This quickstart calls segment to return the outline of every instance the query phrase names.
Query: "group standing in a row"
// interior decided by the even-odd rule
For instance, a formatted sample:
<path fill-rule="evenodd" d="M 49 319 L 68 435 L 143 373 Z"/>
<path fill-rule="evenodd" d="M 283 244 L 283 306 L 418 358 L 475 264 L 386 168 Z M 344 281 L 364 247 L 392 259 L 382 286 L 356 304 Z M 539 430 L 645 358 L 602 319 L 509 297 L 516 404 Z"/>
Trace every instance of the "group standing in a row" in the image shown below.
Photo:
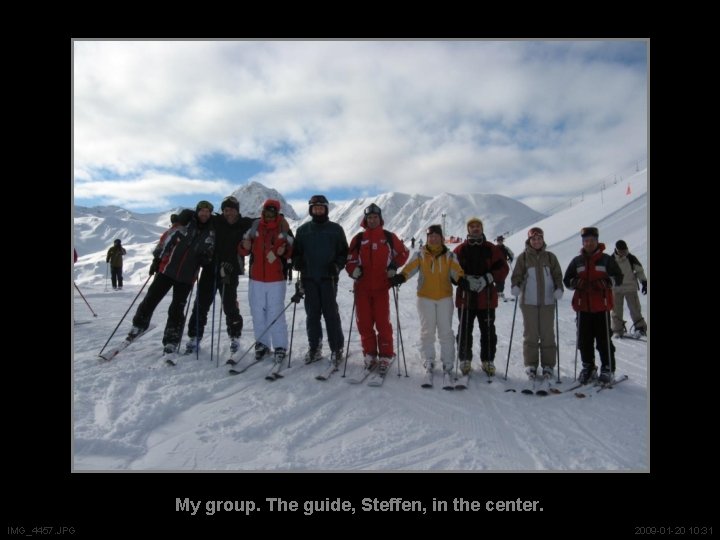
<path fill-rule="evenodd" d="M 132 339 L 147 329 L 154 310 L 170 289 L 174 291 L 163 338 L 165 354 L 177 352 L 184 327 L 186 301 L 201 268 L 198 292 L 188 327 L 187 354 L 198 349 L 215 294 L 219 292 L 224 311 L 231 352 L 237 352 L 243 324 L 236 297 L 242 258 L 249 256 L 250 266 L 248 300 L 253 320 L 256 359 L 272 353 L 276 362 L 283 362 L 288 345 L 287 324 L 284 317 L 288 261 L 299 274 L 292 302 L 304 301 L 308 347 L 305 363 L 322 359 L 323 337 L 321 318 L 325 321 L 331 362 L 337 366 L 342 362 L 344 338 L 337 301 L 338 277 L 343 268 L 353 280 L 354 308 L 366 367 L 385 372 L 395 356 L 388 290 L 418 274 L 417 307 L 420 324 L 420 349 L 424 367 L 431 373 L 436 365 L 435 337 L 440 342 L 440 363 L 445 373 L 454 369 L 455 345 L 461 373 L 466 376 L 472 369 L 473 330 L 477 319 L 480 337 L 480 368 L 492 377 L 497 344 L 495 313 L 514 255 L 498 236 L 496 245 L 486 239 L 482 221 L 474 216 L 467 221 L 467 238 L 451 252 L 445 244 L 441 225 L 431 224 L 426 231 L 426 243 L 411 254 L 394 233 L 385 230 L 381 209 L 373 203 L 365 209 L 360 231 L 348 245 L 343 227 L 329 219 L 329 202 L 324 195 L 313 196 L 308 203 L 309 220 L 293 235 L 276 199 L 265 200 L 259 219 L 240 216 L 238 199 L 229 196 L 222 202 L 220 215 L 212 215 L 213 204 L 201 200 L 194 211 L 182 210 L 154 249 L 150 275 L 156 275 L 137 311 L 128 338 Z M 599 353 L 601 364 L 600 381 L 609 382 L 615 370 L 615 349 L 609 334 L 622 335 L 626 328 L 622 316 L 623 299 L 627 299 L 635 330 L 644 334 L 647 326 L 641 314 L 637 290 L 638 279 L 645 295 L 648 283 L 638 259 L 629 253 L 625 241 L 617 241 L 614 257 L 606 254 L 597 227 L 582 228 L 582 251 L 571 262 L 563 276 L 557 256 L 547 250 L 543 231 L 535 226 L 529 230 L 524 250 L 516 259 L 511 278 L 512 293 L 520 305 L 524 324 L 523 357 L 528 378 L 551 377 L 556 364 L 557 346 L 553 323 L 564 286 L 574 291 L 572 305 L 577 314 L 577 343 L 583 366 L 579 380 L 586 383 L 596 375 L 594 346 Z M 458 313 L 458 331 L 453 335 L 453 285 L 457 285 L 454 304 Z M 122 249 L 118 239 L 108 254 L 108 262 Z"/>

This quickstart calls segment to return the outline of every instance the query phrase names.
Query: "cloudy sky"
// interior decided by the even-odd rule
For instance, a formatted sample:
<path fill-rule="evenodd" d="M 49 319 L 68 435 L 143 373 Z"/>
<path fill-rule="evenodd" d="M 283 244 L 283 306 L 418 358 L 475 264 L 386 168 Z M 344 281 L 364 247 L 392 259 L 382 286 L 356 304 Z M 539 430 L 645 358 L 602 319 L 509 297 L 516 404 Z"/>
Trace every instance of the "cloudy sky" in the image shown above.
<path fill-rule="evenodd" d="M 647 156 L 648 41 L 642 40 L 614 41 L 74 41 L 73 50 L 74 202 L 87 206 L 111 204 L 146 212 L 193 205 L 202 198 L 215 202 L 250 180 L 278 189 L 290 201 L 303 204 L 313 193 L 323 193 L 335 201 L 393 191 L 434 195 L 441 193 L 495 193 L 513 197 L 541 211 L 603 181 L 645 164 Z"/>

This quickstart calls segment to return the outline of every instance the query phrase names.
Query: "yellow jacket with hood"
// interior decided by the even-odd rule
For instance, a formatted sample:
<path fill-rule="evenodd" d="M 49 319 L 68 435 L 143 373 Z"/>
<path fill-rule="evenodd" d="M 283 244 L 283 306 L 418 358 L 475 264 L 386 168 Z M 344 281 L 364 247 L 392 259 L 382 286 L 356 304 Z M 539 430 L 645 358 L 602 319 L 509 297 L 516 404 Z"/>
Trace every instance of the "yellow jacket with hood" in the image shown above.
<path fill-rule="evenodd" d="M 453 296 L 452 280 L 456 282 L 460 277 L 464 277 L 464 272 L 458 261 L 457 256 L 444 245 L 434 247 L 426 244 L 423 248 L 413 253 L 409 261 L 403 268 L 401 273 L 406 280 L 419 272 L 418 280 L 417 295 L 423 297 L 434 300 L 438 300 Z"/>

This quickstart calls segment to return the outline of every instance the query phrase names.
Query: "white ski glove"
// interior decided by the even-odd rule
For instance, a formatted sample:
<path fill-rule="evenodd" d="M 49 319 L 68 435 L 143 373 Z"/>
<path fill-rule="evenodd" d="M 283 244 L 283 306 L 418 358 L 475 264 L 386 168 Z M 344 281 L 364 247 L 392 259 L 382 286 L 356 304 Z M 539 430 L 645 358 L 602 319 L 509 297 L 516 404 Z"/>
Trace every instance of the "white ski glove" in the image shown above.
<path fill-rule="evenodd" d="M 555 289 L 553 295 L 555 300 L 558 301 L 562 299 L 564 293 L 563 289 Z"/>
<path fill-rule="evenodd" d="M 520 296 L 521 290 L 519 286 L 513 286 L 511 289 L 511 294 L 516 298 Z"/>
<path fill-rule="evenodd" d="M 355 280 L 359 279 L 362 275 L 362 268 L 359 266 L 357 266 L 353 271 L 351 275 L 352 279 L 356 279 Z"/>

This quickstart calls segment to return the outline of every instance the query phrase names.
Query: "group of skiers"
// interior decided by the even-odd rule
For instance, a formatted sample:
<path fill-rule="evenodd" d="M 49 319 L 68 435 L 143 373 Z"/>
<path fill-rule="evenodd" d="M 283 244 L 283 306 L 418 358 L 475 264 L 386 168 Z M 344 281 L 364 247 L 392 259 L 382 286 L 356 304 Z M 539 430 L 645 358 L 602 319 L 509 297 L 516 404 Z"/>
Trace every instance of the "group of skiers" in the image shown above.
<path fill-rule="evenodd" d="M 420 348 L 425 371 L 431 375 L 436 365 L 436 335 L 440 345 L 439 367 L 447 374 L 454 369 L 456 345 L 460 371 L 465 376 L 472 371 L 474 321 L 479 326 L 481 370 L 493 377 L 497 344 L 495 314 L 512 261 L 511 289 L 523 316 L 523 357 L 528 379 L 552 378 L 558 352 L 554 327 L 557 305 L 566 287 L 574 291 L 572 305 L 577 314 L 577 345 L 583 361 L 579 381 L 585 384 L 596 376 L 594 348 L 600 353 L 600 382 L 611 382 L 615 369 L 614 346 L 610 338 L 611 329 L 618 338 L 624 334 L 623 301 L 627 299 L 636 333 L 644 336 L 647 326 L 641 315 L 637 287 L 646 295 L 648 283 L 641 265 L 620 239 L 612 256 L 607 254 L 595 226 L 581 229 L 582 249 L 563 273 L 556 255 L 548 251 L 541 228 L 530 228 L 524 250 L 516 259 L 500 235 L 493 244 L 485 237 L 483 221 L 475 216 L 467 220 L 467 238 L 452 251 L 445 245 L 442 227 L 434 223 L 426 229 L 426 243 L 412 253 L 394 233 L 385 230 L 381 209 L 374 203 L 365 208 L 360 231 L 348 244 L 343 227 L 329 219 L 329 202 L 324 195 L 314 195 L 307 204 L 311 220 L 299 227 L 294 236 L 282 214 L 279 200 L 266 199 L 259 218 L 241 217 L 236 197 L 224 198 L 219 216 L 208 201 L 200 201 L 194 210 L 184 209 L 156 246 L 150 272 L 155 277 L 134 317 L 129 341 L 147 329 L 154 310 L 171 287 L 174 291 L 163 338 L 165 355 L 178 352 L 185 321 L 185 304 L 201 268 L 196 298 L 187 329 L 186 354 L 198 349 L 216 291 L 221 296 L 232 354 L 238 351 L 243 322 L 236 299 L 241 258 L 250 256 L 248 301 L 253 320 L 256 360 L 272 354 L 276 363 L 285 360 L 288 343 L 285 300 L 288 262 L 299 274 L 290 302 L 304 301 L 308 350 L 303 360 L 308 364 L 323 358 L 323 317 L 330 350 L 329 362 L 338 367 L 343 359 L 344 338 L 337 302 L 339 273 L 344 269 L 353 280 L 353 306 L 366 369 L 384 374 L 395 357 L 389 291 L 417 275 L 417 308 L 420 325 Z M 459 323 L 455 336 L 452 329 L 453 307 L 457 309 Z"/>

